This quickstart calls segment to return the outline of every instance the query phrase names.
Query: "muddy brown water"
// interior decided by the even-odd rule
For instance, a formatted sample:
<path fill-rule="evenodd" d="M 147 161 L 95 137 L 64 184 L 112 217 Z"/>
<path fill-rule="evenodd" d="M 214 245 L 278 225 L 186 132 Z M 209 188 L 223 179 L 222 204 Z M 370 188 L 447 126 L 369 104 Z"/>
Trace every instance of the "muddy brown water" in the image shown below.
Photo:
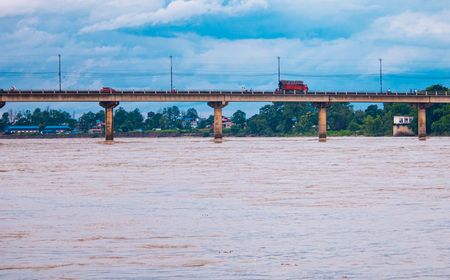
<path fill-rule="evenodd" d="M 415 138 L 332 138 L 326 143 L 318 143 L 316 138 L 229 138 L 219 145 L 205 138 L 120 139 L 114 144 L 106 145 L 98 139 L 0 139 L 0 279 L 174 279 L 436 279 L 450 279 L 450 138 L 433 138 L 421 143 Z"/>

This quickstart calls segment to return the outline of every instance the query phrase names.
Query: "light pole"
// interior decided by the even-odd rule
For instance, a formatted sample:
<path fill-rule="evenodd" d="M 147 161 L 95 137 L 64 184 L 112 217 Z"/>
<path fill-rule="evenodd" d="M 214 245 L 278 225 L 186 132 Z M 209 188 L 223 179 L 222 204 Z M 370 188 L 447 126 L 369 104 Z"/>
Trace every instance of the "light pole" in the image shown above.
<path fill-rule="evenodd" d="M 278 81 L 279 83 L 281 79 L 280 72 L 280 56 L 277 57 L 278 63 Z"/>
<path fill-rule="evenodd" d="M 170 56 L 170 87 L 172 93 L 173 90 L 173 58 L 174 57 Z"/>
<path fill-rule="evenodd" d="M 379 61 L 380 65 L 380 94 L 384 93 L 383 92 L 383 82 L 382 78 L 383 80 L 382 64 L 382 60 L 380 57 Z"/>
<path fill-rule="evenodd" d="M 59 90 L 61 93 L 61 56 L 62 55 L 58 54 L 58 67 L 59 65 L 58 69 L 59 85 Z"/>

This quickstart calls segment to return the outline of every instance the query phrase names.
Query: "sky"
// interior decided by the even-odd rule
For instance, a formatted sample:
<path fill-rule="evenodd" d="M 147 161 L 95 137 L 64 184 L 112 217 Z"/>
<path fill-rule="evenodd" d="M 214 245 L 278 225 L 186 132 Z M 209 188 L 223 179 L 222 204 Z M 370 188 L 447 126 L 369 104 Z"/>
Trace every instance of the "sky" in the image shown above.
<path fill-rule="evenodd" d="M 173 59 L 174 88 L 179 89 L 238 89 L 245 88 L 272 90 L 277 86 L 277 56 L 281 61 L 281 75 L 283 79 L 304 80 L 311 90 L 326 90 L 339 91 L 352 90 L 379 91 L 380 57 L 383 69 L 383 88 L 398 91 L 420 89 L 433 84 L 450 85 L 450 1 L 445 0 L 269 0 L 74 0 L 0 0 L 0 88 L 43 89 L 58 89 L 58 53 L 62 57 L 62 89 L 97 89 L 108 86 L 118 89 L 170 89 L 170 55 Z M 1 111 L 32 109 L 36 107 L 63 109 L 78 115 L 89 110 L 96 111 L 101 109 L 96 103 L 9 103 Z M 212 113 L 212 109 L 201 103 L 120 103 L 127 109 L 139 108 L 142 112 L 157 111 L 166 106 L 178 105 L 184 110 L 194 106 L 204 117 Z M 258 111 L 262 104 L 238 103 L 225 107 L 224 114 L 231 114 L 238 109 L 244 110 L 250 116 Z"/>

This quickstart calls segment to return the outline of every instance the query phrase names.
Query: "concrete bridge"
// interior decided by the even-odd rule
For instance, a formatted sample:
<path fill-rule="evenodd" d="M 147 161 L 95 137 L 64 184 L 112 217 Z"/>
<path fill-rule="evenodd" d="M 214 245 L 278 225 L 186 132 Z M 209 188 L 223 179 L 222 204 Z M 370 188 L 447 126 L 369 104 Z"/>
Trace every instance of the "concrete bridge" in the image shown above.
<path fill-rule="evenodd" d="M 229 91 L 215 90 L 211 91 L 195 90 L 174 91 L 134 90 L 119 91 L 113 90 L 107 93 L 96 90 L 74 90 L 66 91 L 44 90 L 12 90 L 10 91 L 0 91 L 0 109 L 8 102 L 98 102 L 105 110 L 105 141 L 112 141 L 114 137 L 113 128 L 113 110 L 121 102 L 205 102 L 214 109 L 214 140 L 221 143 L 222 137 L 222 110 L 230 102 L 311 102 L 319 109 L 319 141 L 325 142 L 327 137 L 326 110 L 332 103 L 347 102 L 355 103 L 359 102 L 370 103 L 408 103 L 418 106 L 418 128 L 420 140 L 426 140 L 426 109 L 430 104 L 445 103 L 450 103 L 450 92 L 390 92 L 386 93 L 370 92 L 305 92 L 249 91 Z"/>

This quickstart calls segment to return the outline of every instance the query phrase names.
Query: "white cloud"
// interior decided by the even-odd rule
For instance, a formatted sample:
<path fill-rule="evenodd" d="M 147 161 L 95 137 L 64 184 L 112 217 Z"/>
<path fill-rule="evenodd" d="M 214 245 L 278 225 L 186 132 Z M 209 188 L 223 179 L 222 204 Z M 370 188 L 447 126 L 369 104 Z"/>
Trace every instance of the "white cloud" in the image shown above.
<path fill-rule="evenodd" d="M 295 1 L 287 0 L 271 0 L 270 6 L 272 8 L 284 11 L 289 16 L 299 16 L 307 18 L 315 18 L 334 15 L 338 15 L 341 17 L 345 17 L 349 14 L 356 13 L 360 13 L 366 11 L 371 11 L 378 8 L 385 0 L 381 0 L 376 2 L 371 0 L 345 0 L 341 1 L 331 0 L 299 0 Z"/>
<path fill-rule="evenodd" d="M 163 0 L 128 0 L 126 1 L 112 0 L 35 0 L 2 0 L 0 3 L 0 17 L 9 16 L 16 16 L 20 15 L 44 13 L 56 14 L 72 12 L 78 11 L 82 12 L 86 12 L 93 18 L 102 18 L 110 16 L 117 16 L 118 14 L 132 11 L 149 10 L 157 9 L 163 5 L 165 1 Z"/>
<path fill-rule="evenodd" d="M 421 45 L 423 44 L 450 43 L 450 10 L 445 10 L 438 13 L 434 13 L 414 12 L 408 11 L 400 14 L 382 17 L 375 20 L 366 33 L 367 34 L 366 38 L 370 38 L 372 40 L 377 40 L 377 39 L 394 41 L 402 43 L 415 43 Z"/>
<path fill-rule="evenodd" d="M 106 21 L 102 21 L 83 28 L 80 32 L 90 32 L 102 30 L 111 30 L 126 27 L 132 27 L 141 26 L 147 24 L 165 24 L 189 19 L 196 16 L 211 14 L 222 14 L 235 15 L 256 8 L 264 8 L 268 6 L 265 0 L 237 0 L 226 2 L 218 0 L 176 0 L 171 2 L 165 7 L 153 11 L 125 13 L 115 18 Z"/>
<path fill-rule="evenodd" d="M 55 44 L 61 37 L 57 35 L 46 32 L 27 25 L 23 25 L 12 33 L 8 33 L 4 34 L 2 40 L 5 40 L 5 42 L 9 42 L 7 47 L 12 47 L 17 50 L 22 49 L 26 50 L 31 53 L 31 48 L 42 48 L 46 46 L 51 46 Z"/>
<path fill-rule="evenodd" d="M 0 17 L 20 15 L 24 14 L 28 14 L 34 12 L 40 5 L 40 1 L 36 0 L 14 0 L 10 1 L 6 0 L 8 1 L 0 1 Z"/>

